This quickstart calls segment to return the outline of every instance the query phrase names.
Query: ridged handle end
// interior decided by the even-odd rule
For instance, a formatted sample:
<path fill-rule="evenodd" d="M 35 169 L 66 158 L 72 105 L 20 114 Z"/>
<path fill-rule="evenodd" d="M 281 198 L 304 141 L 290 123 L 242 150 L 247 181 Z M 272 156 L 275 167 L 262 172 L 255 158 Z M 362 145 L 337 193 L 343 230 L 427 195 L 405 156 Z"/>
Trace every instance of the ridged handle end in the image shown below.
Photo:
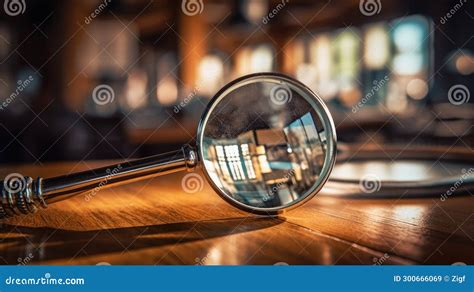
<path fill-rule="evenodd" d="M 0 219 L 8 218 L 34 213 L 40 208 L 46 208 L 47 205 L 42 196 L 42 177 L 34 180 L 30 177 L 15 175 L 11 175 L 6 177 L 4 181 L 2 181 L 0 186 L 1 190 L 0 197 Z"/>

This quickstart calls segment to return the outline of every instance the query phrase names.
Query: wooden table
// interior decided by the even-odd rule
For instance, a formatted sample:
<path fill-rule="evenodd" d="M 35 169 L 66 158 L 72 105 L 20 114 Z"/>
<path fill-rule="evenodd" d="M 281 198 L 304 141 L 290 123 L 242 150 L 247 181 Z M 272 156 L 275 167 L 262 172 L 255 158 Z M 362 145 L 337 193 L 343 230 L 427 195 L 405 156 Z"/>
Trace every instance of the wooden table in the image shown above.
<path fill-rule="evenodd" d="M 442 203 L 439 198 L 413 199 L 343 199 L 319 195 L 305 205 L 276 218 L 267 218 L 250 215 L 235 209 L 226 203 L 204 182 L 202 191 L 190 195 L 181 189 L 181 180 L 186 172 L 101 190 L 88 200 L 82 195 L 50 206 L 47 210 L 21 218 L 5 220 L 1 223 L 0 248 L 0 264 L 58 264 L 62 265 L 79 264 L 182 264 L 193 265 L 290 264 L 448 264 L 459 263 L 474 264 L 474 222 L 472 197 L 450 197 Z M 40 166 L 20 166 L 0 169 L 2 178 L 12 171 L 26 175 L 47 177 L 104 165 L 98 162 L 48 164 Z"/>

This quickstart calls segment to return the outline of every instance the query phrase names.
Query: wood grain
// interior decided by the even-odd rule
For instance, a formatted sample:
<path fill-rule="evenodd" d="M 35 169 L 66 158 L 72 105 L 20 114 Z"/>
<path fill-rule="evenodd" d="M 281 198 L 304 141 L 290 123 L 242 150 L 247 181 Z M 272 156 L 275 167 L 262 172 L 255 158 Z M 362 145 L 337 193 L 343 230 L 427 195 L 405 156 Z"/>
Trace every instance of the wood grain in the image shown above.
<path fill-rule="evenodd" d="M 473 245 L 474 235 L 473 196 L 450 198 L 443 202 L 438 198 L 385 200 L 367 199 L 343 199 L 319 195 L 307 204 L 278 217 L 269 218 L 250 215 L 235 209 L 226 203 L 204 182 L 201 191 L 191 194 L 184 192 L 180 185 L 185 172 L 163 177 L 101 190 L 94 196 L 80 195 L 72 199 L 54 204 L 42 212 L 21 218 L 5 220 L 1 223 L 0 236 L 0 264 L 115 264 L 185 264 L 190 265 L 293 264 L 452 264 L 458 262 L 474 264 Z M 77 163 L 60 163 L 31 166 L 3 167 L 0 171 L 2 177 L 13 171 L 26 175 L 47 177 L 106 165 L 106 162 L 81 162 Z"/>

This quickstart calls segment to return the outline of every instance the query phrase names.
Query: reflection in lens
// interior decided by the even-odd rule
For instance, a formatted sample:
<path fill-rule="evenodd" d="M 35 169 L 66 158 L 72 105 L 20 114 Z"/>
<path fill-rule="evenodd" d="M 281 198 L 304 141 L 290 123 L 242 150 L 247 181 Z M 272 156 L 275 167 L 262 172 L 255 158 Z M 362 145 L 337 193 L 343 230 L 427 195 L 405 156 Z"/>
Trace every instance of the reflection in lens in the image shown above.
<path fill-rule="evenodd" d="M 318 183 L 325 162 L 326 148 L 326 136 L 320 116 L 324 110 L 317 110 L 314 95 L 304 87 L 273 77 L 266 76 L 238 82 L 222 92 L 209 110 L 208 118 L 204 122 L 204 131 L 200 139 L 200 147 L 205 169 L 213 185 L 234 201 L 252 208 L 279 208 L 288 206 L 312 194 Z"/>

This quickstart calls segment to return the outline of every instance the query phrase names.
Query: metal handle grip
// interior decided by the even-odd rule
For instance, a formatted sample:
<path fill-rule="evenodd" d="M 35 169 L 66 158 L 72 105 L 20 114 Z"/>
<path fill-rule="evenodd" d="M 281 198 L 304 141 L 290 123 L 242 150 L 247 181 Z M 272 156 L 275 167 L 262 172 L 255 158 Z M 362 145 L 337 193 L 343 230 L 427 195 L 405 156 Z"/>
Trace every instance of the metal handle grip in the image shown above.
<path fill-rule="evenodd" d="M 176 151 L 140 159 L 125 162 L 96 169 L 46 179 L 38 178 L 34 180 L 30 177 L 14 177 L 15 180 L 6 180 L 1 182 L 0 205 L 0 219 L 12 217 L 19 215 L 34 213 L 41 207 L 46 208 L 48 204 L 63 200 L 87 191 L 119 184 L 167 174 L 193 168 L 197 165 L 197 156 L 195 150 L 188 146 L 186 146 L 181 149 Z"/>

